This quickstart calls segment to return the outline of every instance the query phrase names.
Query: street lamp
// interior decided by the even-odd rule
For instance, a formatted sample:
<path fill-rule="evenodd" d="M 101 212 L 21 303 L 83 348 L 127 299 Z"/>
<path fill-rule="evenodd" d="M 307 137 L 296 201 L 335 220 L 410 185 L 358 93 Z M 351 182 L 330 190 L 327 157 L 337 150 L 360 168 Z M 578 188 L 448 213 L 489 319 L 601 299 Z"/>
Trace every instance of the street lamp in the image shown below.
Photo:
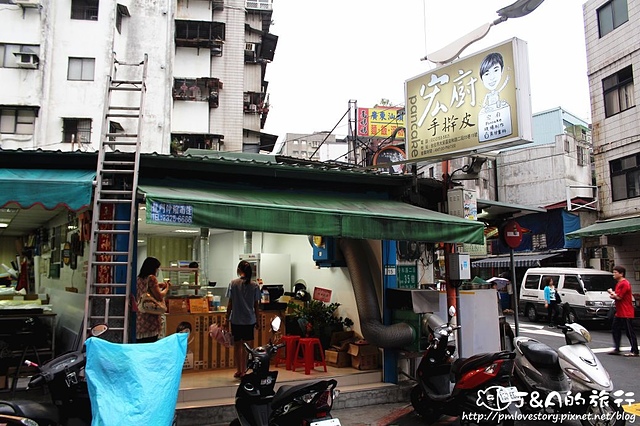
<path fill-rule="evenodd" d="M 445 64 L 450 62 L 457 58 L 466 47 L 481 39 L 487 35 L 491 27 L 505 21 L 510 18 L 516 18 L 524 16 L 530 13 L 538 7 L 544 0 L 518 0 L 511 5 L 501 8 L 496 12 L 500 17 L 493 21 L 484 24 L 466 35 L 451 43 L 443 48 L 424 57 L 420 60 L 426 60 L 438 64 Z"/>

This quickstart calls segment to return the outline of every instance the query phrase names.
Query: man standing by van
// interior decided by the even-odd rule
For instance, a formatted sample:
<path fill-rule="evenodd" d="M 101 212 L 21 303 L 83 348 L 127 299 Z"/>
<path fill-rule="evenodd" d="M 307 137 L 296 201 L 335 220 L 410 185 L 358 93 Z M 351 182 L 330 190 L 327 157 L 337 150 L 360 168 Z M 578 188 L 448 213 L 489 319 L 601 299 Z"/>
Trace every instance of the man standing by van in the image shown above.
<path fill-rule="evenodd" d="M 634 307 L 632 302 L 631 287 L 629 281 L 625 279 L 626 269 L 620 265 L 613 268 L 613 277 L 617 282 L 615 291 L 608 289 L 610 298 L 615 300 L 615 314 L 612 324 L 612 335 L 615 347 L 611 354 L 617 355 L 621 353 L 620 350 L 622 331 L 624 329 L 631 345 L 631 352 L 623 356 L 629 357 L 636 357 L 640 356 L 635 332 L 633 328 L 632 321 L 634 317 Z"/>

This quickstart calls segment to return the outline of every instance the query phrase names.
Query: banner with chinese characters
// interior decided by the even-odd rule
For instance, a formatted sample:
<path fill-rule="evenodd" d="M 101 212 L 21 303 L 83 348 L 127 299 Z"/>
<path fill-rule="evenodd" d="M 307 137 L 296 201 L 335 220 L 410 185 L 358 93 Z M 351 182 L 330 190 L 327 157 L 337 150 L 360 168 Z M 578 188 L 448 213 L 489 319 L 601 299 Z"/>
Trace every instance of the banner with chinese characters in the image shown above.
<path fill-rule="evenodd" d="M 532 134 L 528 59 L 526 42 L 515 38 L 496 46 L 407 80 L 405 84 L 406 108 L 406 151 L 408 159 L 412 160 L 436 158 L 441 159 L 460 157 L 473 152 L 477 153 L 532 142 Z"/>
<path fill-rule="evenodd" d="M 404 108 L 387 106 L 377 106 L 373 108 L 357 108 L 357 135 L 363 137 L 371 137 L 386 138 L 392 136 L 397 129 L 400 128 L 395 135 L 394 139 L 404 139 L 404 117 L 402 113 Z"/>

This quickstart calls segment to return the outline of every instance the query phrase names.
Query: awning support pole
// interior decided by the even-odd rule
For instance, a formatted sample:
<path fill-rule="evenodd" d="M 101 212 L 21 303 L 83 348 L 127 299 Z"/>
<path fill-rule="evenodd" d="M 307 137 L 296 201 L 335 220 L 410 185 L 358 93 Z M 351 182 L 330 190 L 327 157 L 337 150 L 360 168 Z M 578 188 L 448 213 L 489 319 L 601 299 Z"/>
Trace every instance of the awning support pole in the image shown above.
<path fill-rule="evenodd" d="M 512 247 L 510 250 L 511 274 L 511 278 L 513 291 L 514 303 L 514 314 L 515 336 L 519 336 L 519 320 L 518 315 L 519 317 L 518 295 L 519 293 L 517 279 L 515 273 L 514 250 Z"/>

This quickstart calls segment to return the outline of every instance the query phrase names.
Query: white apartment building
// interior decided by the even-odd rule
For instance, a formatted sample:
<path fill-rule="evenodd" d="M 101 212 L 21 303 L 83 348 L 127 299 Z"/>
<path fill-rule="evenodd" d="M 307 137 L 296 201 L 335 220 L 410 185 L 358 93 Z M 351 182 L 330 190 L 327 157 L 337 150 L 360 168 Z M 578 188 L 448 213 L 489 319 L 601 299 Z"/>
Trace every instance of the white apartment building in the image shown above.
<path fill-rule="evenodd" d="M 127 119 L 105 121 L 105 108 L 108 78 L 139 80 L 142 67 L 116 66 L 116 73 L 112 74 L 114 60 L 131 64 L 140 63 L 147 57 L 146 95 L 142 115 L 141 152 L 178 153 L 193 148 L 238 152 L 259 152 L 261 144 L 274 145 L 276 137 L 261 132 L 268 114 L 267 84 L 264 80 L 266 66 L 273 59 L 278 37 L 270 34 L 272 0 L 158 0 L 151 2 L 128 0 L 0 0 L 0 78 L 4 89 L 0 94 L 0 149 L 82 150 L 95 151 L 108 123 L 109 132 L 138 133 L 128 127 Z"/>
<path fill-rule="evenodd" d="M 592 134 L 595 160 L 595 173 L 600 202 L 597 221 L 594 225 L 585 224 L 576 234 L 582 237 L 591 258 L 607 257 L 613 263 L 621 264 L 627 268 L 627 277 L 637 290 L 640 283 L 640 241 L 638 237 L 640 229 L 640 113 L 635 102 L 640 96 L 640 46 L 638 35 L 640 31 L 640 0 L 588 0 L 583 7 L 593 130 Z"/>
<path fill-rule="evenodd" d="M 279 145 L 278 153 L 284 155 L 296 158 L 326 162 L 347 162 L 348 144 L 345 139 L 337 139 L 333 133 L 326 132 L 316 132 L 309 134 L 291 133 L 287 133 L 284 140 Z"/>

